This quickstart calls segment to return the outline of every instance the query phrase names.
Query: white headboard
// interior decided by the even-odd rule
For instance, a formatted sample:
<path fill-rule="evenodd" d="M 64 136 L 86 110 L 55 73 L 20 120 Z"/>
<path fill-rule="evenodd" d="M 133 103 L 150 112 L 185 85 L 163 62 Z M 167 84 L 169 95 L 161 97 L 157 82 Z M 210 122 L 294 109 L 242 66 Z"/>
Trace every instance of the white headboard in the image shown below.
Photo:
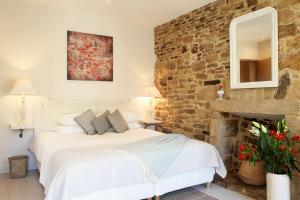
<path fill-rule="evenodd" d="M 81 100 L 67 99 L 69 100 L 63 99 L 47 99 L 36 103 L 34 117 L 34 121 L 37 132 L 38 131 L 48 130 L 56 125 L 57 125 L 56 119 L 61 115 L 67 113 L 76 113 L 80 114 L 89 109 L 92 109 L 97 115 L 107 110 L 113 111 L 113 110 L 117 109 L 136 112 L 135 107 L 133 102 L 129 100 L 102 100 L 98 99 L 94 100 Z"/>

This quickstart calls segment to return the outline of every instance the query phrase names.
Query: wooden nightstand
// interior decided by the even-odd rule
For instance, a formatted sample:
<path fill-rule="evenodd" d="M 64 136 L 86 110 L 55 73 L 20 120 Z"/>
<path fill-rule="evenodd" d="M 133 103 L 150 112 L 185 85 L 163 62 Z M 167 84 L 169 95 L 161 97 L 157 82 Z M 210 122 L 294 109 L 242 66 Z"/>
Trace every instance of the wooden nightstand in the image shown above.
<path fill-rule="evenodd" d="M 146 129 L 152 126 L 153 126 L 155 131 L 156 126 L 161 124 L 161 121 L 153 119 L 144 119 L 146 120 L 140 120 L 142 121 L 140 122 L 144 124 L 144 128 Z"/>
<path fill-rule="evenodd" d="M 34 130 L 34 125 L 32 124 L 27 124 L 21 125 L 15 124 L 11 124 L 10 126 L 11 130 L 19 132 L 19 137 L 22 138 L 23 136 L 24 129 L 25 130 Z"/>

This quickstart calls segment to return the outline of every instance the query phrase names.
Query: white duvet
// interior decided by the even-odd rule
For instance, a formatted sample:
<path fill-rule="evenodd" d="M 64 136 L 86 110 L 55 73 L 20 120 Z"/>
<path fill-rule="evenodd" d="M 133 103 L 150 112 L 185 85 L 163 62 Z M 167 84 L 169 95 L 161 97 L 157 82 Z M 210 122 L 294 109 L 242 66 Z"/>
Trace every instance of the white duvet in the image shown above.
<path fill-rule="evenodd" d="M 110 146 L 118 144 L 131 143 L 147 138 L 160 135 L 162 133 L 146 129 L 132 129 L 122 134 L 112 133 L 108 133 L 101 135 L 67 134 L 52 132 L 44 132 L 36 134 L 30 148 L 41 165 L 40 170 L 40 182 L 45 188 L 46 200 L 69 200 L 75 197 L 101 190 L 117 187 L 126 186 L 145 182 L 145 177 L 139 165 L 131 159 L 123 154 L 107 150 Z M 195 140 L 189 139 L 186 144 L 183 150 L 162 177 L 167 177 L 190 171 L 206 168 L 215 168 L 217 173 L 222 177 L 225 177 L 227 172 L 217 150 L 211 145 L 207 143 Z"/>

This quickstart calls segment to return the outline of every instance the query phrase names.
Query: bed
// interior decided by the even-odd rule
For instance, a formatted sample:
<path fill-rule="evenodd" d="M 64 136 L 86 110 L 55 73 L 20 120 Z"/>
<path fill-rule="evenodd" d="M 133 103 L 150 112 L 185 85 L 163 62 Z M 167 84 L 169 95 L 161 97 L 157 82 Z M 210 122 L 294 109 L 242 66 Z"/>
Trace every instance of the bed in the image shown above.
<path fill-rule="evenodd" d="M 35 134 L 30 148 L 37 160 L 37 167 L 40 172 L 40 183 L 44 186 L 45 190 L 46 200 L 116 200 L 120 199 L 125 200 L 134 200 L 150 198 L 154 196 L 159 196 L 172 191 L 204 183 L 209 183 L 213 180 L 215 173 L 219 174 L 221 177 L 225 177 L 227 172 L 222 160 L 218 152 L 214 146 L 204 142 L 191 139 L 187 139 L 184 148 L 160 178 L 156 181 L 150 181 L 145 174 L 140 165 L 128 156 L 120 152 L 109 150 L 111 146 L 115 146 L 137 142 L 147 138 L 163 135 L 164 134 L 153 130 L 139 128 L 135 128 L 120 134 L 109 132 L 102 135 L 66 134 L 62 131 L 40 131 Z"/>

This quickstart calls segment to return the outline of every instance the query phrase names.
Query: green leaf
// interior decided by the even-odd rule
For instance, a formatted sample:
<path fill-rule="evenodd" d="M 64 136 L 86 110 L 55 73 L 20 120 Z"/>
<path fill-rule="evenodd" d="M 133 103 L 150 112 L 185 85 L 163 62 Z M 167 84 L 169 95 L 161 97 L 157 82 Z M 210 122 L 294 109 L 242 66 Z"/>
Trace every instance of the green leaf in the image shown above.
<path fill-rule="evenodd" d="M 277 132 L 280 132 L 281 130 L 281 125 L 280 121 L 278 121 L 277 126 Z"/>

